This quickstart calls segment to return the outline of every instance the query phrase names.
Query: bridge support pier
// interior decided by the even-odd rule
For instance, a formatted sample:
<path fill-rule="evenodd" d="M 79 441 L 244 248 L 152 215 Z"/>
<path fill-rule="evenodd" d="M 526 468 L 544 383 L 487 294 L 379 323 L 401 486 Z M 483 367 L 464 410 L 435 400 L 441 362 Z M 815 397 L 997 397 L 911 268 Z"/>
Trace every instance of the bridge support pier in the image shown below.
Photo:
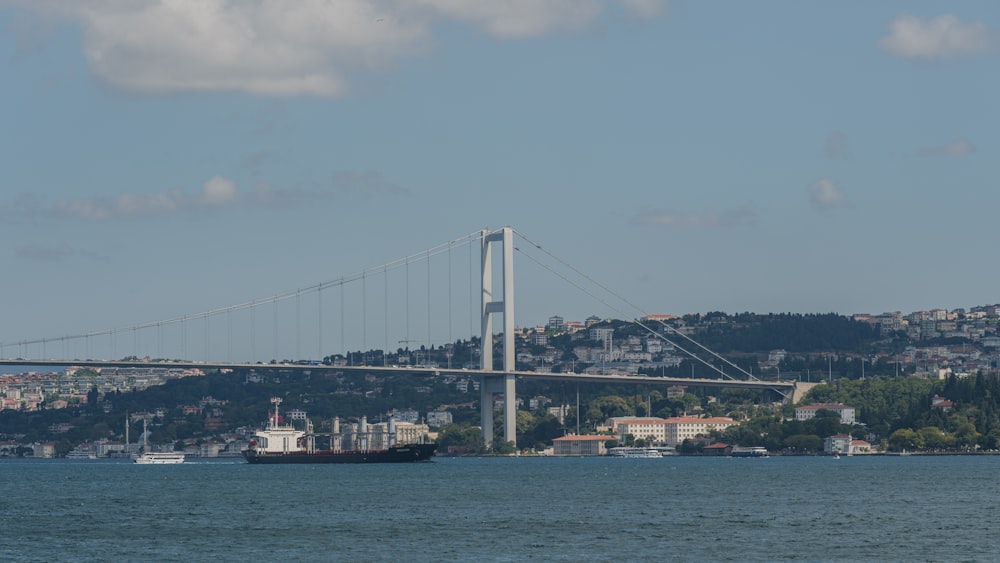
<path fill-rule="evenodd" d="M 483 439 L 487 446 L 491 446 L 494 438 L 494 422 L 493 399 L 495 394 L 502 394 L 504 398 L 503 418 L 504 424 L 503 438 L 505 442 L 516 442 L 516 402 L 515 379 L 513 375 L 487 375 L 482 377 L 481 389 L 481 419 Z"/>
<path fill-rule="evenodd" d="M 490 448 L 493 444 L 493 393 L 502 393 L 504 398 L 504 441 L 516 443 L 516 404 L 515 377 L 509 373 L 515 370 L 514 326 L 513 237 L 511 227 L 505 227 L 494 232 L 482 230 L 481 263 L 482 284 L 481 303 L 481 370 L 493 371 L 493 333 L 492 314 L 497 313 L 503 314 L 503 370 L 507 374 L 483 375 L 481 383 L 481 431 L 485 445 Z M 494 299 L 493 291 L 492 252 L 491 245 L 495 242 L 502 243 L 502 299 Z"/>

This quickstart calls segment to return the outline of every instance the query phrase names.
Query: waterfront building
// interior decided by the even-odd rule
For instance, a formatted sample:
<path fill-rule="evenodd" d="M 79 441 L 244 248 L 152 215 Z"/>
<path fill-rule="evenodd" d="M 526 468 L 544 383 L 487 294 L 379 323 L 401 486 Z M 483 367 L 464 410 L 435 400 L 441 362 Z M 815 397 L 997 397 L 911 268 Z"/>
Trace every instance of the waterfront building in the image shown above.
<path fill-rule="evenodd" d="M 666 419 L 655 417 L 650 418 L 638 418 L 622 421 L 617 424 L 617 434 L 623 438 L 629 434 L 638 439 L 651 440 L 656 443 L 663 443 L 666 439 Z"/>
<path fill-rule="evenodd" d="M 718 442 L 713 444 L 707 445 L 702 448 L 701 453 L 707 456 L 726 456 L 730 455 L 733 449 L 733 446 L 722 442 Z"/>
<path fill-rule="evenodd" d="M 689 439 L 699 436 L 706 436 L 713 430 L 721 432 L 730 427 L 739 424 L 734 420 L 727 417 L 714 417 L 700 418 L 683 416 L 685 417 L 673 417 L 665 419 L 665 435 L 664 442 L 670 446 L 676 446 Z"/>
<path fill-rule="evenodd" d="M 558 456 L 601 456 L 606 454 L 605 442 L 612 439 L 614 437 L 598 435 L 571 435 L 553 439 L 553 455 Z"/>
<path fill-rule="evenodd" d="M 429 429 L 428 425 L 424 424 L 401 422 L 394 423 L 395 434 L 394 443 L 398 445 L 421 443 L 425 443 Z"/>
<path fill-rule="evenodd" d="M 824 441 L 824 453 L 841 453 L 850 455 L 867 453 L 871 453 L 871 444 L 864 440 L 858 440 L 854 439 L 848 434 L 840 434 L 827 437 Z"/>

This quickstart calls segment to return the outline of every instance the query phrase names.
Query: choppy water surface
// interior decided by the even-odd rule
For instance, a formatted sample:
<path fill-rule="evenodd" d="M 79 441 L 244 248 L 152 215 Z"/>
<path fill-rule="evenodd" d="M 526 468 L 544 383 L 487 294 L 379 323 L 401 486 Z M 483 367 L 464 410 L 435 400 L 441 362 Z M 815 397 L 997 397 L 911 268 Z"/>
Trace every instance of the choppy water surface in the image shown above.
<path fill-rule="evenodd" d="M 910 457 L 790 458 L 749 459 L 705 458 L 624 459 L 502 458 L 437 459 L 426 464 L 384 465 L 250 466 L 238 461 L 189 462 L 178 466 L 140 466 L 120 461 L 0 460 L 1 561 L 305 560 L 384 561 L 466 560 L 489 561 L 549 560 L 626 561 L 655 560 L 700 561 L 788 560 L 825 561 L 992 561 L 1000 557 L 1000 513 L 997 508 L 999 457 Z"/>

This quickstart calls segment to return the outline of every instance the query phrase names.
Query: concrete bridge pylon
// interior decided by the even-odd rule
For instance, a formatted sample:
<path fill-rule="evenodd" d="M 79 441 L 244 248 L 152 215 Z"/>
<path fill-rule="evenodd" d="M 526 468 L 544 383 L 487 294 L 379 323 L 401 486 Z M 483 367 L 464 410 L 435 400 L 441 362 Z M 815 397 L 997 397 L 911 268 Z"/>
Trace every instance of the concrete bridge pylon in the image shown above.
<path fill-rule="evenodd" d="M 513 230 L 509 226 L 492 232 L 486 229 L 482 230 L 481 263 L 482 284 L 481 301 L 481 357 L 480 368 L 484 371 L 493 371 L 493 327 L 492 314 L 503 314 L 503 371 L 495 375 L 483 375 L 481 382 L 481 431 L 485 446 L 491 447 L 494 439 L 493 424 L 493 394 L 503 394 L 504 441 L 516 443 L 516 409 L 515 372 L 514 315 Z M 502 285 L 502 297 L 497 300 L 493 290 L 493 262 L 492 243 L 500 243 L 502 247 L 501 273 Z"/>

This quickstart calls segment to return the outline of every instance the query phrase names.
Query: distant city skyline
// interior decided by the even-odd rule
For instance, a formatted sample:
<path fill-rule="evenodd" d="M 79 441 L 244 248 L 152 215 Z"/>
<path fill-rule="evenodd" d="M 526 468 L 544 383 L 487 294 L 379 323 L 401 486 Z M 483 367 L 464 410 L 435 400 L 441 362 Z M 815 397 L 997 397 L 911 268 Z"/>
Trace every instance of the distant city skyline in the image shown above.
<path fill-rule="evenodd" d="M 776 312 L 853 314 L 964 308 L 998 302 L 994 217 L 999 206 L 995 99 L 1000 98 L 1000 4 L 886 1 L 861 7 L 788 2 L 757 4 L 643 0 L 537 0 L 533 2 L 306 0 L 292 4 L 140 0 L 127 6 L 96 0 L 7 0 L 0 3 L 0 119 L 5 125 L 0 172 L 0 343 L 133 326 L 254 301 L 387 264 L 486 227 L 510 226 L 648 313 Z M 447 317 L 428 330 L 416 311 L 389 335 L 380 317 L 342 337 L 333 315 L 323 336 L 298 334 L 323 323 L 289 307 L 275 323 L 262 307 L 252 322 L 284 326 L 278 335 L 256 333 L 257 346 L 284 350 L 380 347 L 387 341 L 464 339 L 478 323 L 468 287 L 453 287 Z M 521 255 L 516 256 L 516 325 L 537 326 L 556 314 L 574 320 L 618 314 Z M 415 267 L 412 292 L 425 296 L 449 267 L 441 255 L 430 274 Z M 471 281 L 469 247 L 460 246 L 450 259 Z M 233 355 L 250 352 L 245 337 Z M 367 298 L 387 289 L 375 281 Z"/>

